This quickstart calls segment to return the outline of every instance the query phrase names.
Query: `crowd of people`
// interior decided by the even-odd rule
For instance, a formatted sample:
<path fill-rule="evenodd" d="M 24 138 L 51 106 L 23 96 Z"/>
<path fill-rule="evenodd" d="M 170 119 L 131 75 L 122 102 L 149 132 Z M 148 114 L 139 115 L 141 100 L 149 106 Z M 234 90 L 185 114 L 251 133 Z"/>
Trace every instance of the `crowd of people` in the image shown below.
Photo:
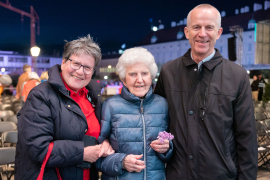
<path fill-rule="evenodd" d="M 15 170 L 15 180 L 34 179 L 41 178 L 45 180 L 68 179 L 98 180 L 98 171 L 102 172 L 101 180 L 135 180 L 139 179 L 148 180 L 194 180 L 198 179 L 217 180 L 255 180 L 257 176 L 258 150 L 252 97 L 261 98 L 262 91 L 260 83 L 264 83 L 261 76 L 250 85 L 249 78 L 246 70 L 232 62 L 223 58 L 218 49 L 214 48 L 216 42 L 223 32 L 221 25 L 221 15 L 216 8 L 208 4 L 200 4 L 190 11 L 187 17 L 187 24 L 184 31 L 191 47 L 184 55 L 163 65 L 155 89 L 152 88 L 152 81 L 157 73 L 157 67 L 153 55 L 145 48 L 137 47 L 125 50 L 119 59 L 116 68 L 117 73 L 123 84 L 120 94 L 110 97 L 101 104 L 101 85 L 95 81 L 91 81 L 95 68 L 101 60 L 101 51 L 90 35 L 65 43 L 62 64 L 51 67 L 46 77 L 47 81 L 42 82 L 36 73 L 31 72 L 30 66 L 24 65 L 24 72 L 19 79 L 16 97 L 23 101 L 24 105 L 17 115 L 18 121 L 18 140 L 16 149 Z"/>

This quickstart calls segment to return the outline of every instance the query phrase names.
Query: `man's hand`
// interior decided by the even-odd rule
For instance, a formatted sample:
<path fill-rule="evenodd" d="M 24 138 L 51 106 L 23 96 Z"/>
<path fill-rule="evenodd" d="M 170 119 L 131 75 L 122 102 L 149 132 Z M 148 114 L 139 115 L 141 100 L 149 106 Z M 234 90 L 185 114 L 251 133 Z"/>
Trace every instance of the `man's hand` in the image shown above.
<path fill-rule="evenodd" d="M 139 155 L 127 155 L 124 159 L 122 163 L 123 167 L 123 169 L 125 169 L 130 172 L 141 172 L 141 170 L 143 170 L 146 166 L 144 165 L 144 161 L 140 160 L 143 156 L 143 154 Z"/>

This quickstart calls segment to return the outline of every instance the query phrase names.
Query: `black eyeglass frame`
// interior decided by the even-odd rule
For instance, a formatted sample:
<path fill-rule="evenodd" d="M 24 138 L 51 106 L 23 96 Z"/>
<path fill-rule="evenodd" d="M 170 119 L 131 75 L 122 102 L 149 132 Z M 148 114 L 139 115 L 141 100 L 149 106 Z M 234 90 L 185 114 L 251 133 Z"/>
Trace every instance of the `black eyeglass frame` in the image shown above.
<path fill-rule="evenodd" d="M 79 70 L 82 66 L 83 68 L 83 72 L 88 75 L 90 75 L 94 74 L 94 72 L 96 69 L 90 66 L 86 66 L 82 65 L 79 61 L 73 60 L 72 60 L 68 58 L 67 61 L 70 60 L 71 62 L 70 61 L 70 66 L 72 69 L 77 70 Z M 81 65 L 80 66 L 78 69 L 74 69 L 75 68 L 71 67 L 71 63 L 72 61 L 75 62 L 76 62 Z M 84 69 L 85 67 L 90 68 L 94 69 L 93 70 L 92 73 L 89 74 L 85 73 Z"/>

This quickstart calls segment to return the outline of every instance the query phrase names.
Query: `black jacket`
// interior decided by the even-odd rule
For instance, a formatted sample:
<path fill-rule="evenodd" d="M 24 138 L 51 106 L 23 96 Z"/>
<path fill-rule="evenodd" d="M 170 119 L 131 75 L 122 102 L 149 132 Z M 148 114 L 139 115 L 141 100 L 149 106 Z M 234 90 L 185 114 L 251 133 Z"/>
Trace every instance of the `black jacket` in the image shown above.
<path fill-rule="evenodd" d="M 254 80 L 251 85 L 252 92 L 253 91 L 258 91 L 259 87 L 259 80 L 257 79 L 258 80 Z"/>
<path fill-rule="evenodd" d="M 60 173 L 63 180 L 83 180 L 83 171 L 81 168 L 77 168 L 77 165 L 83 163 L 83 159 L 84 145 L 83 138 L 88 127 L 86 119 L 78 104 L 69 96 L 69 92 L 65 87 L 60 75 L 60 65 L 54 65 L 49 72 L 49 80 L 33 88 L 29 94 L 26 102 L 18 114 L 18 141 L 16 150 L 15 169 L 15 180 L 35 180 L 39 174 L 41 165 L 48 150 L 49 143 L 53 141 L 54 145 L 52 152 L 45 169 L 44 180 L 57 180 L 55 167 L 59 167 Z M 95 113 L 98 120 L 100 121 L 101 102 L 100 99 L 100 85 L 92 80 L 86 87 L 89 91 L 88 95 L 91 97 L 91 101 L 95 106 Z M 98 180 L 98 174 L 94 166 L 91 167 L 91 180 Z"/>
<path fill-rule="evenodd" d="M 223 58 L 217 49 L 213 58 L 202 65 L 201 70 L 197 70 L 197 64 L 190 58 L 190 50 L 183 56 L 167 63 L 162 67 L 160 75 L 155 91 L 158 94 L 166 98 L 169 104 L 170 126 L 170 131 L 176 137 L 173 139 L 174 147 L 174 152 L 172 157 L 168 164 L 166 169 L 167 179 L 174 180 L 255 180 L 257 176 L 257 143 L 255 125 L 254 113 L 249 80 L 246 70 L 230 61 Z"/>

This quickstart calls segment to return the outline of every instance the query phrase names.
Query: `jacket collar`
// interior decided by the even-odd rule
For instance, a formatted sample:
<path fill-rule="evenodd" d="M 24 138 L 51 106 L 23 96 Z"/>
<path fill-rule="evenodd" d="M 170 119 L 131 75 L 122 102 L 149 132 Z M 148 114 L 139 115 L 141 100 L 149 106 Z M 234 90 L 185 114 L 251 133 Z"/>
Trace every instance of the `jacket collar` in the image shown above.
<path fill-rule="evenodd" d="M 222 61 L 222 56 L 219 51 L 219 50 L 215 48 L 216 52 L 214 56 L 208 61 L 202 64 L 209 70 L 211 70 Z M 197 64 L 191 57 L 190 52 L 191 54 L 191 49 L 190 49 L 184 54 L 183 59 L 183 61 L 185 65 L 185 66 L 189 66 L 192 65 Z"/>
<path fill-rule="evenodd" d="M 124 85 L 121 92 L 121 96 L 128 101 L 130 101 L 136 103 L 136 102 L 140 103 L 141 101 L 141 99 L 133 94 L 129 92 L 128 88 L 125 86 Z M 144 99 L 144 101 L 145 103 L 151 101 L 153 98 L 153 91 L 151 85 L 149 89 L 149 90 L 146 95 Z"/>

